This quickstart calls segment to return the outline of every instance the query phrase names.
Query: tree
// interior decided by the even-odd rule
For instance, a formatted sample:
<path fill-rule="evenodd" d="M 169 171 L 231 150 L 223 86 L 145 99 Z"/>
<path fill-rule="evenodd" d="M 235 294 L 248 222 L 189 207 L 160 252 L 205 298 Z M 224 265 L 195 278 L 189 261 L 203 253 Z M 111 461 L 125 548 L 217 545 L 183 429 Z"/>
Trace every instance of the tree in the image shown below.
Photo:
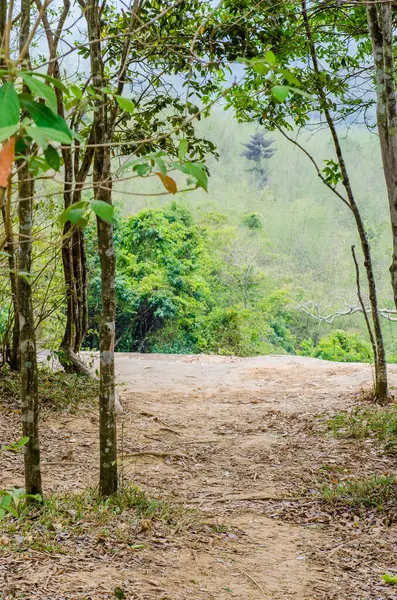
<path fill-rule="evenodd" d="M 375 0 L 367 3 L 366 7 L 369 31 L 371 42 L 375 71 L 377 106 L 376 115 L 384 174 L 388 195 L 393 243 L 392 262 L 390 269 L 395 304 L 397 309 L 397 104 L 395 80 L 393 36 L 393 17 L 392 4 L 387 2 L 379 2 Z"/>
<path fill-rule="evenodd" d="M 276 17 L 271 11 L 262 15 L 262 22 L 269 19 L 274 21 L 274 26 L 267 29 L 268 36 L 259 31 L 256 37 L 253 32 L 257 29 L 256 13 L 253 28 L 249 18 L 244 27 L 251 32 L 251 43 L 241 56 L 250 68 L 243 84 L 232 89 L 229 98 L 230 105 L 234 105 L 239 120 L 256 120 L 270 130 L 275 128 L 305 153 L 315 166 L 318 175 L 322 180 L 348 208 L 352 214 L 360 241 L 367 279 L 367 285 L 372 317 L 373 335 L 376 346 L 374 356 L 376 375 L 375 395 L 381 403 L 388 400 L 387 372 L 385 351 L 379 313 L 376 285 L 369 240 L 357 200 L 354 194 L 336 125 L 337 101 L 343 104 L 344 117 L 348 109 L 357 111 L 357 106 L 350 97 L 345 74 L 343 79 L 338 76 L 336 64 L 341 52 L 341 39 L 333 34 L 335 24 L 334 7 L 325 7 L 325 11 L 317 11 L 315 6 L 307 7 L 306 2 L 302 0 L 301 4 L 287 3 L 280 8 Z M 299 126 L 307 125 L 311 115 L 318 113 L 321 118 L 320 124 L 329 129 L 337 160 L 328 160 L 325 169 L 320 169 L 316 161 L 294 137 L 286 132 L 293 129 L 291 119 Z M 351 62 L 344 51 L 343 64 L 355 69 L 359 67 L 356 56 Z M 285 70 L 287 64 L 300 62 L 308 66 L 294 69 L 295 74 Z M 325 71 L 320 65 L 319 54 L 330 64 L 329 71 Z M 341 16 L 341 31 L 352 26 Z M 229 2 L 225 11 L 232 11 L 235 7 L 235 2 Z M 293 43 L 287 32 L 294 30 Z M 344 194 L 339 191 L 338 184 L 343 184 Z M 320 49 L 316 48 L 319 39 Z M 273 50 L 265 52 L 270 46 Z M 276 87 L 274 79 L 278 79 Z"/>
<path fill-rule="evenodd" d="M 265 185 L 268 179 L 267 170 L 263 163 L 263 161 L 270 159 L 274 155 L 275 149 L 271 147 L 274 142 L 274 139 L 266 139 L 263 133 L 259 132 L 259 131 L 252 135 L 250 141 L 244 145 L 246 148 L 242 154 L 248 161 L 253 161 L 256 165 L 250 170 L 253 172 L 259 177 L 259 182 L 261 185 Z"/>
<path fill-rule="evenodd" d="M 115 274 L 116 260 L 113 241 L 111 147 L 112 133 L 117 115 L 117 104 L 109 106 L 106 95 L 103 91 L 107 84 L 104 59 L 100 41 L 102 33 L 101 22 L 101 7 L 98 1 L 87 4 L 79 0 L 87 24 L 91 70 L 94 93 L 93 139 L 95 144 L 93 176 L 94 198 L 96 208 L 98 245 L 101 267 L 101 287 L 102 309 L 100 336 L 100 388 L 99 392 L 100 432 L 100 474 L 99 481 L 100 493 L 106 497 L 116 493 L 118 484 L 117 475 L 117 445 L 115 399 L 115 376 L 114 353 L 116 312 L 114 291 L 115 287 Z M 130 39 L 127 35 L 121 62 L 118 83 L 118 93 L 122 92 L 124 83 L 123 79 L 126 57 L 129 50 Z M 137 6 L 136 3 L 131 13 L 131 32 L 135 22 Z"/>
<path fill-rule="evenodd" d="M 29 439 L 24 453 L 25 467 L 25 487 L 28 494 L 42 494 L 42 486 L 40 462 L 38 399 L 38 377 L 36 343 L 32 296 L 32 275 L 31 271 L 34 180 L 30 175 L 28 159 L 32 152 L 30 144 L 22 143 L 21 156 L 17 163 L 18 169 L 18 206 L 19 228 L 17 284 L 16 286 L 18 313 L 21 374 L 21 400 L 22 434 Z M 29 68 L 29 51 L 30 17 L 31 6 L 29 0 L 21 0 L 21 20 L 19 40 L 19 61 Z M 26 94 L 29 88 L 25 83 L 24 90 Z"/>

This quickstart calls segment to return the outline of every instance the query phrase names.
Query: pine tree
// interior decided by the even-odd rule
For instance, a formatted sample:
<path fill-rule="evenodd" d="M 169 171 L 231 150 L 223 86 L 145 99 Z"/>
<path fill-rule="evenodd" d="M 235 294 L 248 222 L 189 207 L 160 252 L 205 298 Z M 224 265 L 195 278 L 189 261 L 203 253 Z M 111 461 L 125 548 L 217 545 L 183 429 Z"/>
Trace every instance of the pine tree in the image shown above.
<path fill-rule="evenodd" d="M 258 177 L 260 185 L 265 185 L 268 179 L 267 168 L 263 165 L 263 161 L 269 159 L 273 156 L 275 149 L 271 147 L 274 142 L 274 139 L 266 139 L 263 133 L 257 132 L 252 135 L 251 139 L 248 143 L 244 144 L 245 148 L 246 148 L 242 154 L 248 160 L 253 161 L 255 165 L 250 171 L 254 172 Z"/>

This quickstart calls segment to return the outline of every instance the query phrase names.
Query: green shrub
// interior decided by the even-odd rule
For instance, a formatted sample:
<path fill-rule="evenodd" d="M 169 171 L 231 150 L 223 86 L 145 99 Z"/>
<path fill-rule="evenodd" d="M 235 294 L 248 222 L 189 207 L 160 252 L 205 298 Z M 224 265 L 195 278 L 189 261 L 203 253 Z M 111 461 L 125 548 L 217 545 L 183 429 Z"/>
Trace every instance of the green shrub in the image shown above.
<path fill-rule="evenodd" d="M 219 308 L 214 310 L 199 322 L 197 340 L 197 348 L 202 352 L 226 355 L 249 356 L 261 354 L 268 354 L 273 349 L 269 340 L 272 330 L 265 318 L 253 310 L 246 309 L 240 306 L 236 306 L 225 309 Z"/>
<path fill-rule="evenodd" d="M 367 342 L 361 339 L 358 333 L 354 332 L 348 332 L 341 330 L 337 330 L 322 338 L 316 347 L 311 340 L 304 340 L 300 345 L 299 354 L 336 362 L 370 362 L 372 359 L 372 352 L 371 345 Z"/>

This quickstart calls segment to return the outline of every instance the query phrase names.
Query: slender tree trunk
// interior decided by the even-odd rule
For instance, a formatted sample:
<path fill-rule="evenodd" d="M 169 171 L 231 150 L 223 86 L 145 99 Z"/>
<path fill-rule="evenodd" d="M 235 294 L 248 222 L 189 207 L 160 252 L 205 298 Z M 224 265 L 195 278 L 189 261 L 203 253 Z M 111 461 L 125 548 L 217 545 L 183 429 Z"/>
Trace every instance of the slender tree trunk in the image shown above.
<path fill-rule="evenodd" d="M 65 371 L 91 376 L 90 370 L 78 356 L 84 338 L 88 328 L 88 308 L 86 263 L 84 233 L 82 229 L 73 228 L 68 221 L 64 227 L 62 245 L 62 260 L 66 293 L 66 319 L 65 328 L 59 351 L 59 359 Z M 80 201 L 82 187 L 86 179 L 92 161 L 93 149 L 89 146 L 93 141 L 93 136 L 89 136 L 88 145 L 80 166 L 80 147 L 76 141 L 74 156 L 70 147 L 63 147 L 62 152 L 64 164 L 64 208 L 67 209 L 70 205 Z M 51 62 L 48 71 L 49 75 L 59 78 L 59 64 L 56 58 L 58 42 L 70 8 L 70 0 L 64 0 L 64 8 L 54 37 L 46 13 L 43 18 Z M 59 114 L 65 119 L 62 89 L 55 88 Z M 37 9 L 42 9 L 41 0 L 36 0 Z"/>
<path fill-rule="evenodd" d="M 115 272 L 116 264 L 113 240 L 113 225 L 97 217 L 98 246 L 101 266 L 101 277 L 102 309 L 100 335 L 100 391 L 99 395 L 100 417 L 100 491 L 103 496 L 109 496 L 117 491 L 117 462 L 114 353 L 116 308 L 115 303 Z M 95 105 L 93 127 L 95 145 L 93 179 L 95 199 L 111 204 L 112 198 L 111 152 L 110 150 L 111 134 L 106 96 L 100 90 L 106 86 L 103 60 L 100 43 L 101 34 L 100 15 L 100 6 L 97 0 L 91 0 L 86 5 L 80 0 L 87 23 L 90 46 L 91 69 L 94 87 L 99 97 Z"/>
<path fill-rule="evenodd" d="M 12 229 L 11 212 L 11 197 L 10 188 L 8 188 L 1 203 L 1 210 L 3 219 L 6 243 L 5 250 L 8 255 L 8 262 L 12 301 L 14 316 L 11 346 L 7 359 L 10 367 L 15 371 L 19 371 L 20 367 L 19 346 L 20 340 L 19 316 L 17 300 L 17 281 L 16 246 Z M 4 68 L 4 37 L 7 15 L 7 0 L 0 0 L 0 68 Z"/>
<path fill-rule="evenodd" d="M 388 195 L 393 245 L 392 262 L 390 269 L 395 304 L 397 308 L 397 116 L 396 91 L 394 77 L 394 61 L 392 11 L 391 5 L 385 2 L 379 3 L 375 1 L 367 4 L 367 17 L 373 53 L 376 77 L 377 109 L 377 121 L 383 168 Z"/>
<path fill-rule="evenodd" d="M 77 288 L 79 280 L 76 279 L 76 262 L 80 260 L 80 256 L 76 254 L 73 249 L 76 244 L 80 245 L 79 230 L 73 229 L 71 223 L 67 222 L 64 227 L 63 233 L 62 250 L 62 259 L 66 292 L 66 319 L 64 335 L 61 342 L 59 355 L 60 361 L 66 372 L 75 372 L 86 375 L 90 374 L 88 367 L 77 356 L 80 346 L 77 340 L 82 341 L 83 335 L 80 324 L 80 316 L 81 310 L 79 304 L 79 296 Z M 73 202 L 73 171 L 72 152 L 70 148 L 66 148 L 62 149 L 64 164 L 64 209 L 68 208 Z"/>
<path fill-rule="evenodd" d="M 6 204 L 2 206 L 2 213 L 6 239 L 5 251 L 7 252 L 12 302 L 14 314 L 14 318 L 11 345 L 8 362 L 12 370 L 16 371 L 20 371 L 20 335 L 19 314 L 17 294 L 17 269 L 16 252 L 17 250 L 12 229 L 10 213 L 10 198 L 8 193 Z"/>
<path fill-rule="evenodd" d="M 23 436 L 29 438 L 24 454 L 25 472 L 25 489 L 28 494 L 42 494 L 40 459 L 38 400 L 38 371 L 31 281 L 33 218 L 33 205 L 34 181 L 28 168 L 26 157 L 31 149 L 27 149 L 25 154 L 18 163 L 18 205 L 19 227 L 19 252 L 17 286 L 17 298 L 19 314 L 20 332 L 21 388 L 21 405 L 22 427 Z M 30 0 L 21 0 L 21 20 L 19 46 L 22 50 L 29 36 L 30 22 Z M 26 55 L 26 62 L 29 63 L 29 57 Z"/>
<path fill-rule="evenodd" d="M 21 408 L 23 437 L 27 436 L 30 440 L 25 447 L 24 459 L 25 465 L 25 489 L 28 494 L 42 494 L 42 488 L 40 464 L 40 453 L 38 419 L 38 372 L 31 283 L 32 237 L 33 203 L 34 184 L 26 164 L 19 167 L 18 203 L 19 207 L 19 249 L 18 282 L 17 288 L 20 330 L 21 390 Z"/>
<path fill-rule="evenodd" d="M 342 177 L 342 183 L 345 189 L 349 205 L 354 217 L 361 244 L 364 259 L 364 263 L 367 279 L 368 291 L 377 350 L 378 355 L 374 356 L 376 377 L 376 397 L 380 403 L 387 402 L 389 398 L 386 356 L 378 308 L 377 290 L 372 261 L 370 245 L 362 217 L 354 196 L 342 150 L 334 122 L 329 107 L 329 103 L 320 81 L 315 87 L 320 101 L 320 108 L 324 115 L 331 134 Z M 321 74 L 317 58 L 316 47 L 312 36 L 307 9 L 306 0 L 302 0 L 302 14 L 314 71 L 317 77 Z"/>
<path fill-rule="evenodd" d="M 60 361 L 66 371 L 87 375 L 90 375 L 90 369 L 77 357 L 88 328 L 87 274 L 84 233 L 80 228 L 73 228 L 68 221 L 64 228 L 63 236 L 62 257 L 67 300 L 66 321 L 64 334 L 60 348 Z M 72 195 L 72 185 L 68 186 L 67 182 L 73 181 L 73 170 L 71 162 L 64 157 L 64 176 L 65 180 L 64 193 L 64 205 L 65 209 L 74 203 L 79 201 L 81 197 L 81 192 L 80 188 L 83 182 L 75 182 L 75 189 Z M 92 154 L 90 147 L 87 153 Z M 84 181 L 88 173 L 88 167 L 84 179 Z"/>

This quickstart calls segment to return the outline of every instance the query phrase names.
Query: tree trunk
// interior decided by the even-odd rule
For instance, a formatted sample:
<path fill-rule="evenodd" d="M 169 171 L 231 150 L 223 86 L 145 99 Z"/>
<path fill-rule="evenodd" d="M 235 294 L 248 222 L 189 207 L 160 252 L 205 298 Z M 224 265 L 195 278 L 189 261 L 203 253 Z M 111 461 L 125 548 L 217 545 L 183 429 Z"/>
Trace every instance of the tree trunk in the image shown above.
<path fill-rule="evenodd" d="M 367 4 L 367 17 L 373 53 L 376 77 L 377 109 L 377 121 L 383 167 L 388 196 L 393 244 L 392 262 L 390 269 L 395 304 L 397 309 L 397 116 L 396 93 L 394 74 L 392 10 L 391 4 L 385 3 L 372 2 Z"/>
<path fill-rule="evenodd" d="M 38 413 L 38 375 L 36 345 L 32 296 L 31 277 L 33 221 L 33 206 L 34 180 L 29 171 L 26 158 L 30 149 L 26 147 L 25 154 L 18 163 L 18 180 L 19 252 L 17 286 L 17 300 L 19 313 L 20 335 L 21 387 L 21 404 L 22 434 L 30 439 L 24 449 L 25 479 L 25 489 L 28 494 L 42 494 L 42 487 L 40 461 L 39 426 Z M 21 0 L 21 21 L 19 45 L 22 50 L 29 36 L 30 22 L 30 0 Z M 26 55 L 26 62 L 29 63 L 29 57 Z"/>
<path fill-rule="evenodd" d="M 11 291 L 12 302 L 14 314 L 14 318 L 11 345 L 9 354 L 7 361 L 11 369 L 15 371 L 20 371 L 20 336 L 19 313 L 17 295 L 17 277 L 16 246 L 13 235 L 10 214 L 10 198 L 8 193 L 6 203 L 2 205 L 2 213 L 6 240 L 5 249 L 8 255 L 8 262 Z"/>
<path fill-rule="evenodd" d="M 72 229 L 68 221 L 64 226 L 62 245 L 62 258 L 66 296 L 66 319 L 64 335 L 59 348 L 59 359 L 66 372 L 73 372 L 86 375 L 91 375 L 90 371 L 77 355 L 87 330 L 87 320 L 84 316 L 87 312 L 87 283 L 83 232 L 78 229 Z M 62 154 L 64 165 L 64 208 L 66 209 L 72 204 L 80 200 L 81 188 L 74 180 L 82 177 L 79 168 L 79 146 L 76 142 L 74 156 L 70 147 L 62 147 Z M 63 10 L 57 23 L 57 30 L 55 35 L 51 28 L 51 24 L 45 11 L 42 17 L 49 50 L 49 58 L 48 75 L 59 78 L 59 63 L 57 59 L 57 51 L 62 32 L 70 10 L 70 0 L 63 0 Z M 65 119 L 63 96 L 63 91 L 56 86 L 55 91 L 57 98 L 58 113 Z M 89 156 L 87 169 L 85 159 L 82 165 L 84 181 L 91 163 L 93 151 L 90 147 L 85 154 Z M 42 10 L 42 0 L 35 0 L 38 10 Z"/>
<path fill-rule="evenodd" d="M 329 102 L 322 86 L 320 78 L 321 74 L 314 41 L 312 36 L 307 9 L 306 0 L 302 0 L 302 13 L 314 72 L 318 80 L 316 91 L 320 101 L 320 108 L 324 115 L 331 134 L 342 178 L 342 183 L 345 189 L 349 206 L 354 216 L 364 258 L 364 265 L 366 273 L 368 289 L 377 353 L 374 357 L 375 365 L 375 394 L 379 403 L 388 402 L 389 398 L 386 355 L 379 315 L 377 293 L 370 246 L 367 234 L 360 211 L 355 199 L 339 139 L 329 107 Z"/>
<path fill-rule="evenodd" d="M 11 205 L 10 188 L 4 194 L 3 200 L 1 203 L 1 210 L 3 219 L 6 243 L 5 250 L 8 255 L 9 276 L 10 280 L 12 302 L 14 314 L 14 318 L 11 345 L 11 347 L 7 357 L 7 361 L 12 370 L 19 371 L 20 367 L 19 346 L 19 317 L 17 301 L 17 281 L 16 246 L 12 229 L 11 212 Z M 4 38 L 7 16 L 7 0 L 0 0 L 0 42 L 4 40 Z M 0 68 L 5 68 L 4 59 L 4 46 L 0 43 Z"/>
<path fill-rule="evenodd" d="M 66 222 L 63 230 L 62 259 L 66 292 L 66 319 L 64 335 L 60 345 L 59 358 L 65 371 L 90 376 L 90 370 L 77 355 L 86 332 L 81 316 L 85 310 L 81 306 L 84 297 L 86 303 L 86 275 L 81 274 L 86 267 L 81 265 L 81 246 L 85 246 L 83 234 L 79 229 L 74 229 L 70 222 Z M 75 200 L 75 193 L 73 193 L 73 170 L 72 153 L 70 148 L 64 147 L 62 151 L 64 163 L 64 208 L 67 209 Z M 77 245 L 80 252 L 74 251 Z"/>
<path fill-rule="evenodd" d="M 26 163 L 18 168 L 19 184 L 18 210 L 19 218 L 19 257 L 17 290 L 20 330 L 21 397 L 22 433 L 30 439 L 25 448 L 24 458 L 25 468 L 25 489 L 28 494 L 42 494 L 42 488 L 40 464 L 40 453 L 38 419 L 38 379 L 36 346 L 34 322 L 31 281 L 32 238 L 33 202 L 34 184 Z"/>
<path fill-rule="evenodd" d="M 64 335 L 60 347 L 60 361 L 66 372 L 72 372 L 84 375 L 91 376 L 90 370 L 78 356 L 80 349 L 88 328 L 88 314 L 87 281 L 84 233 L 82 229 L 73 227 L 68 221 L 64 226 L 62 248 L 62 259 L 66 292 L 66 319 Z M 71 148 L 63 148 L 62 152 L 64 163 L 64 209 L 81 200 L 81 191 L 91 165 L 94 148 L 88 147 L 80 167 L 79 163 L 80 149 L 75 143 L 75 155 L 73 161 Z M 59 108 L 58 112 L 64 117 L 63 102 L 58 103 Z M 94 140 L 91 135 L 88 141 L 89 146 Z M 61 90 L 57 90 L 58 95 L 62 94 Z"/>
<path fill-rule="evenodd" d="M 115 493 L 117 489 L 117 449 L 116 426 L 114 353 L 116 308 L 115 303 L 115 273 L 116 263 L 113 239 L 113 225 L 97 217 L 98 244 L 101 268 L 101 281 L 102 307 L 100 337 L 100 389 L 99 396 L 100 418 L 100 492 L 105 497 Z M 96 101 L 94 113 L 93 128 L 95 146 L 93 175 L 94 195 L 95 199 L 111 204 L 112 200 L 111 152 L 110 147 L 111 135 L 106 96 L 100 90 L 106 86 L 103 60 L 100 43 L 101 34 L 100 15 L 100 7 L 97 0 L 85 4 L 80 0 L 87 23 L 90 46 L 90 56 L 93 85 L 99 97 Z"/>

